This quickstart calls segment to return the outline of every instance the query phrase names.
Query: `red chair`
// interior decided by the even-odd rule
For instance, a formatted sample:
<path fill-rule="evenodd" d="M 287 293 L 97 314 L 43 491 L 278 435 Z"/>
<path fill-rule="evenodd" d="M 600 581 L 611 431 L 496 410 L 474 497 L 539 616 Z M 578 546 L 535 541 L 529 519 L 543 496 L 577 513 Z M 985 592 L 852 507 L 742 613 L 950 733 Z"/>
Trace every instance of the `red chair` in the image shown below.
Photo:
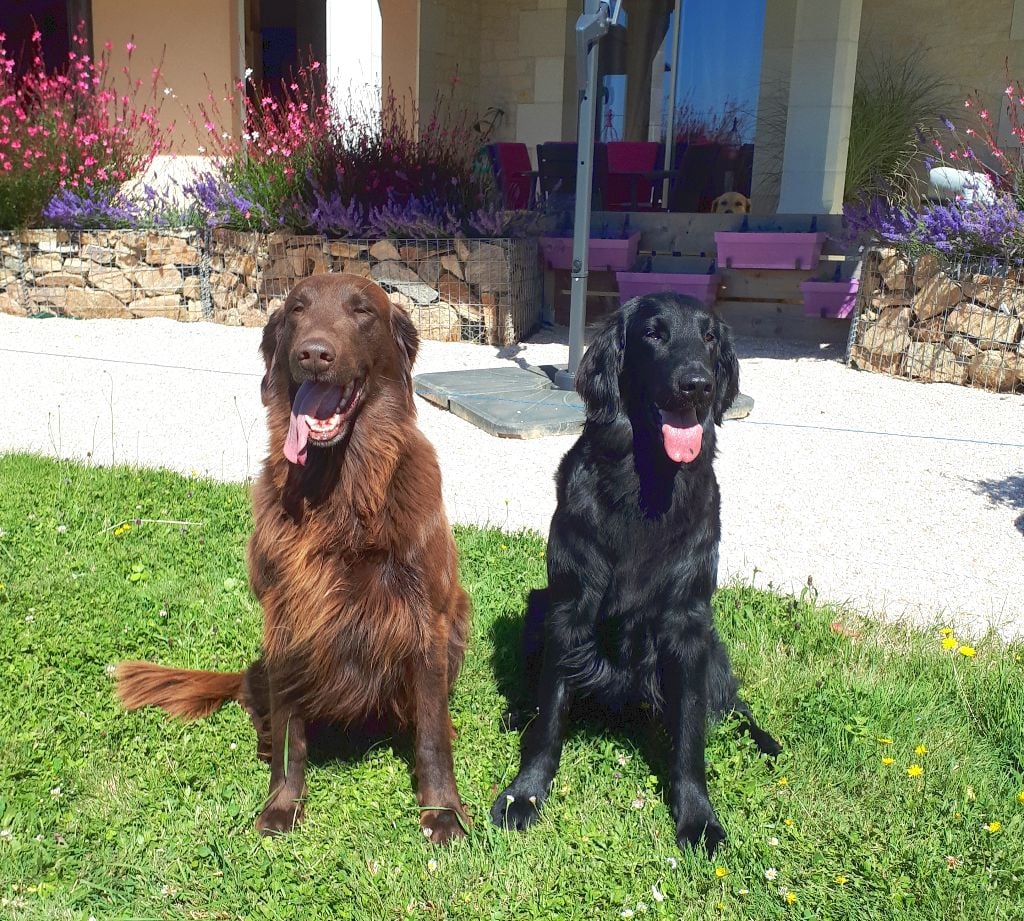
<path fill-rule="evenodd" d="M 502 200 L 503 208 L 511 210 L 531 209 L 534 205 L 537 171 L 533 170 L 527 145 L 522 143 L 507 142 L 487 144 L 492 169 Z"/>
<path fill-rule="evenodd" d="M 656 142 L 641 142 L 613 141 L 607 143 L 607 155 L 608 171 L 605 206 L 606 210 L 651 210 L 654 206 L 653 201 L 654 183 L 651 175 L 657 170 L 660 144 Z"/>

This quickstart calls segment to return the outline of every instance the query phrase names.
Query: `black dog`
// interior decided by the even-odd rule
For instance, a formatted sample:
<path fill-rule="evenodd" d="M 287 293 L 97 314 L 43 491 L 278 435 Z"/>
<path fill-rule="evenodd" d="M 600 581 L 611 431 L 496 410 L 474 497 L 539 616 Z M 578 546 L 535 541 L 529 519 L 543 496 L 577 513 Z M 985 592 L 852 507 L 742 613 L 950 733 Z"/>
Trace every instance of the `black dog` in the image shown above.
<path fill-rule="evenodd" d="M 735 711 L 762 752 L 773 757 L 782 749 L 757 723 L 741 697 L 725 649 L 715 631 L 710 600 L 716 586 L 721 501 L 712 463 L 715 450 L 715 429 L 738 392 L 739 368 L 726 327 L 692 298 L 661 294 L 632 299 L 614 314 L 584 355 L 575 383 L 588 413 L 582 436 L 562 460 L 557 476 L 557 502 L 547 549 L 548 589 L 532 593 L 524 645 L 539 675 L 535 688 L 539 712 L 523 736 L 520 772 L 491 808 L 494 823 L 522 830 L 537 818 L 559 764 L 569 713 L 575 694 L 617 709 L 645 702 L 663 718 L 672 741 L 670 803 L 680 847 L 703 840 L 709 855 L 725 837 L 707 794 L 704 758 L 706 717 Z"/>

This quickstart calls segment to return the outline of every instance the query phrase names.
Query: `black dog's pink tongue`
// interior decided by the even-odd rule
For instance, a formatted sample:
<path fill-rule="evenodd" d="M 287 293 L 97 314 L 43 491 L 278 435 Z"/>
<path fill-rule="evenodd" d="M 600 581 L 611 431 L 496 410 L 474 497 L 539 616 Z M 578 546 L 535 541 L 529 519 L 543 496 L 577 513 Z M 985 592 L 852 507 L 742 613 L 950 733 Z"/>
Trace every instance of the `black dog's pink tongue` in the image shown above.
<path fill-rule="evenodd" d="M 702 443 L 703 429 L 697 418 L 695 411 L 691 408 L 683 414 L 663 409 L 661 411 L 663 441 L 666 453 L 676 463 L 690 463 L 699 455 Z"/>
<path fill-rule="evenodd" d="M 308 425 L 303 417 L 308 416 L 318 419 L 328 419 L 336 412 L 341 396 L 341 388 L 337 385 L 307 381 L 302 384 L 296 394 L 291 411 L 289 429 L 284 446 L 284 454 L 290 462 L 300 465 L 306 465 L 306 449 L 309 432 Z"/>

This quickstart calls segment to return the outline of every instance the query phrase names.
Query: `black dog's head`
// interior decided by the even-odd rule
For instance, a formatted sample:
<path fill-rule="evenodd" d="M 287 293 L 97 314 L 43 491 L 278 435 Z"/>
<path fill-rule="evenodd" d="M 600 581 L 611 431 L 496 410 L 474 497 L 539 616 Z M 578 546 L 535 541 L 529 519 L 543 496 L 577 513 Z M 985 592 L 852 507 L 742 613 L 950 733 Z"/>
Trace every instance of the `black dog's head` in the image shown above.
<path fill-rule="evenodd" d="M 639 427 L 659 435 L 667 456 L 676 463 L 690 463 L 700 456 L 705 432 L 715 423 L 719 424 L 738 392 L 739 368 L 727 327 L 694 298 L 665 293 L 638 297 L 627 302 L 607 322 L 584 355 L 576 377 L 576 388 L 585 401 L 588 421 L 608 423 L 627 415 L 635 432 Z"/>
<path fill-rule="evenodd" d="M 418 346 L 418 336 L 410 319 L 389 300 L 385 292 L 369 279 L 347 274 L 320 274 L 301 281 L 290 292 L 283 306 L 270 317 L 260 345 L 266 368 L 262 384 L 262 397 L 272 419 L 288 420 L 288 433 L 284 442 L 284 453 L 293 464 L 305 465 L 307 448 L 327 449 L 342 443 L 366 404 L 373 400 L 390 399 L 392 412 L 412 411 L 411 370 Z"/>

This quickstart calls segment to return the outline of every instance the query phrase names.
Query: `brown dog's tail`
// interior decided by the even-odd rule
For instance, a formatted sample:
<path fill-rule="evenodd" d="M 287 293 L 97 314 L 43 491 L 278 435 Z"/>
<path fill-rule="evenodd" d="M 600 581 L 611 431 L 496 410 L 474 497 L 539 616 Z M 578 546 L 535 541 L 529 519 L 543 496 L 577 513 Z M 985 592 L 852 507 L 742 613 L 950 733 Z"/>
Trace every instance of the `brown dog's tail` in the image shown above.
<path fill-rule="evenodd" d="M 245 672 L 217 672 L 169 668 L 146 662 L 121 662 L 114 671 L 118 682 L 117 693 L 124 706 L 131 711 L 146 706 L 158 706 L 174 717 L 193 719 L 209 716 L 226 701 L 240 699 Z"/>

